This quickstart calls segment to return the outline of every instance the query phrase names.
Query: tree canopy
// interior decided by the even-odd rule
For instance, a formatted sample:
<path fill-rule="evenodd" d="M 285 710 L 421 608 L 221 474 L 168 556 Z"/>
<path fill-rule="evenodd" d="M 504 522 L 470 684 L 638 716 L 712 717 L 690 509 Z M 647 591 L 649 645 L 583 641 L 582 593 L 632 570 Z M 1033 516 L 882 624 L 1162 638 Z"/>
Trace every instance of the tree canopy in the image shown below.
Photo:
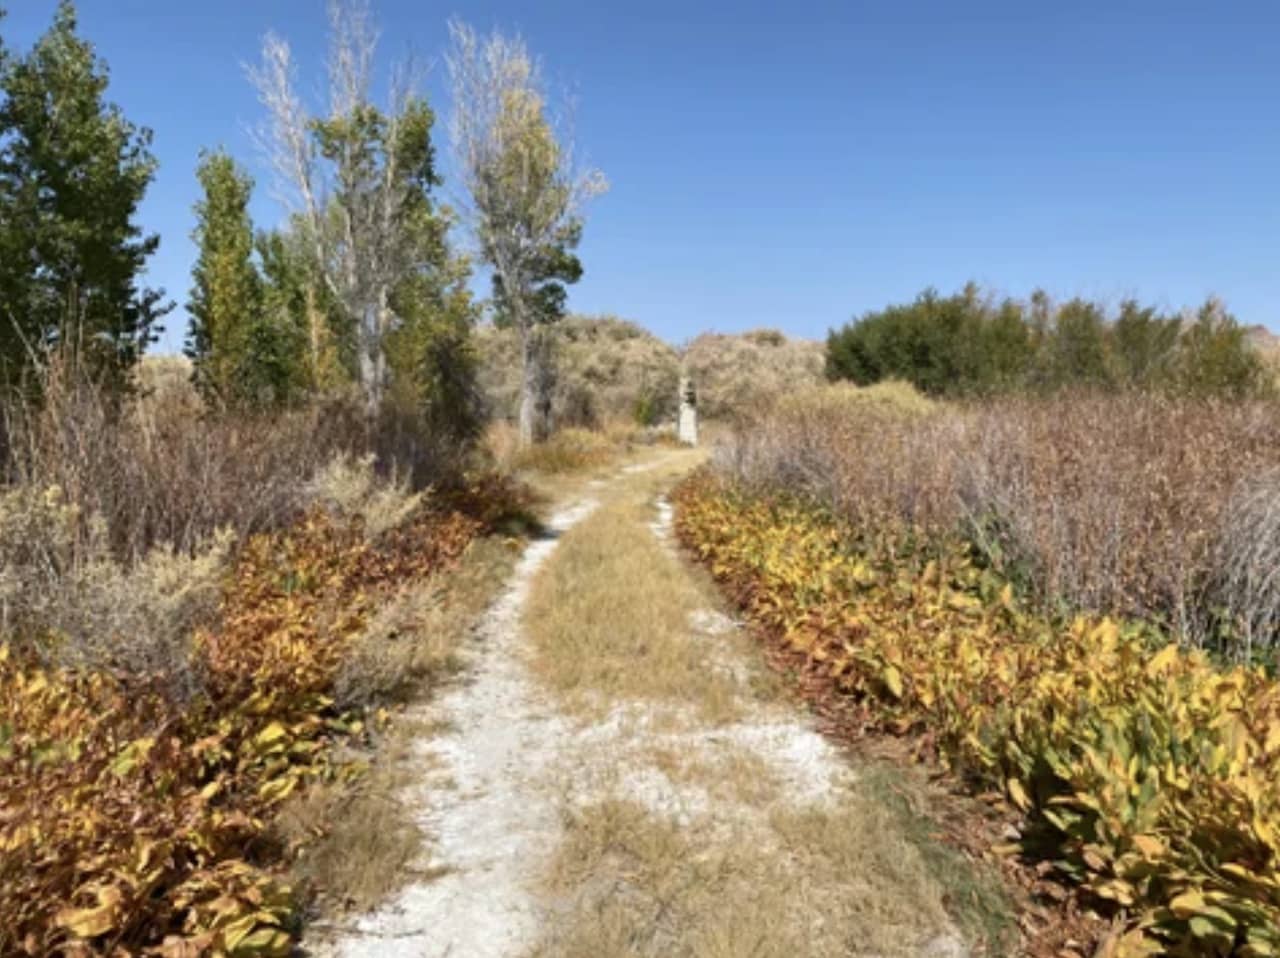
<path fill-rule="evenodd" d="M 155 324 L 168 309 L 162 291 L 142 287 L 140 277 L 149 256 L 158 248 L 159 237 L 144 233 L 135 220 L 138 207 L 156 172 L 156 161 L 150 150 L 151 132 L 129 122 L 118 107 L 106 100 L 109 72 L 90 44 L 78 34 L 75 7 L 69 0 L 62 0 L 48 30 L 27 54 L 0 53 L 0 381 L 10 385 L 24 382 L 56 348 L 70 351 L 79 365 L 118 383 L 154 337 Z"/>

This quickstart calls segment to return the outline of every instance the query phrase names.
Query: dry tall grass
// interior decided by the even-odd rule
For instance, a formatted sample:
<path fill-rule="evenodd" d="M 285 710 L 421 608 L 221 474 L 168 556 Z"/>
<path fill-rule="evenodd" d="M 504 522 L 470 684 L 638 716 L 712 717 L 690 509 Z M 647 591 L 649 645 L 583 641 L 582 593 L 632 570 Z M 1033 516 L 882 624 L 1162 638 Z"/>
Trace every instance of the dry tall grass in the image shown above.
<path fill-rule="evenodd" d="M 1264 478 L 1280 466 L 1280 412 L 1273 404 L 1182 400 L 1138 394 L 1010 398 L 974 406 L 927 407 L 864 402 L 852 391 L 846 409 L 825 390 L 777 407 L 738 431 L 720 454 L 719 467 L 743 481 L 811 495 L 866 529 L 910 527 L 934 536 L 963 535 L 997 571 L 1023 584 L 1045 604 L 1149 619 L 1189 641 L 1247 652 L 1275 643 L 1280 630 L 1270 558 L 1280 553 L 1280 528 L 1270 517 L 1276 509 L 1275 485 Z"/>
<path fill-rule="evenodd" d="M 453 480 L 462 461 L 458 451 L 423 435 L 412 437 L 394 415 L 372 425 L 343 402 L 261 414 L 215 415 L 204 408 L 188 380 L 189 364 L 172 359 L 142 363 L 132 395 L 108 394 L 69 365 L 52 362 L 37 400 L 9 397 L 0 408 L 0 634 L 47 661 L 166 675 L 179 693 L 191 690 L 190 636 L 215 613 L 227 559 L 240 541 L 255 533 L 280 528 L 316 502 L 344 519 L 358 518 L 372 536 L 402 521 L 419 503 L 407 487 L 408 477 Z"/>

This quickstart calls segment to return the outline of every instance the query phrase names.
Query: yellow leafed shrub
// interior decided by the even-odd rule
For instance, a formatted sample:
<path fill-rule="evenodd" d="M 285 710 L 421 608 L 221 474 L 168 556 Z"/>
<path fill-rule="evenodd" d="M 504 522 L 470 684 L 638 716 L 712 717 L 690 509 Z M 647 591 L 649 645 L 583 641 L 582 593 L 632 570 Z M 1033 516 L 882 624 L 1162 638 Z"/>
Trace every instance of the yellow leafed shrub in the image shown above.
<path fill-rule="evenodd" d="M 874 538 L 815 508 L 756 492 L 748 494 L 704 473 L 685 483 L 677 494 L 679 534 L 758 623 L 784 637 L 847 692 L 871 706 L 891 729 L 913 728 L 933 735 L 941 755 L 976 784 L 999 787 L 1026 814 L 1022 851 L 1047 860 L 1121 915 L 1129 932 L 1113 941 L 1111 955 L 1170 954 L 1266 956 L 1280 954 L 1280 686 L 1258 669 L 1217 667 L 1203 653 L 1155 647 L 1150 629 L 1101 617 L 1081 617 L 1059 626 L 1020 607 L 1011 587 L 975 564 L 961 544 L 934 549 L 932 562 L 918 555 L 910 529 L 884 530 Z"/>

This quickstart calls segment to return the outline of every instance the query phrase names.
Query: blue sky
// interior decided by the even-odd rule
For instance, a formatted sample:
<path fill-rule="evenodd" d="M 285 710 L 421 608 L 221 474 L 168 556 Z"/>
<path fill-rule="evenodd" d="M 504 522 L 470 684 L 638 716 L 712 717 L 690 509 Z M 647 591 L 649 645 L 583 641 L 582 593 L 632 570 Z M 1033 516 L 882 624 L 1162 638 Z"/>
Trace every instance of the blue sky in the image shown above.
<path fill-rule="evenodd" d="M 632 317 L 675 343 L 708 329 L 726 332 L 767 325 L 814 338 L 859 312 L 910 297 L 929 284 L 950 291 L 970 279 L 1021 297 L 1040 284 L 1056 296 L 1085 295 L 1113 301 L 1131 295 L 1176 308 L 1218 293 L 1245 323 L 1280 324 L 1280 4 L 1232 2 L 845 2 L 653 2 L 627 5 L 579 0 L 457 2 L 452 8 L 415 0 L 376 0 L 387 62 L 409 50 L 435 63 L 426 91 L 441 114 L 445 109 L 441 55 L 449 15 L 523 31 L 557 85 L 575 92 L 578 146 L 609 176 L 613 189 L 590 209 L 582 252 L 587 275 L 571 294 L 572 309 Z M 80 0 L 82 30 L 112 67 L 110 95 L 134 121 L 152 127 L 161 168 L 140 219 L 163 237 L 151 277 L 181 303 L 189 286 L 194 169 L 199 148 L 222 144 L 250 165 L 257 163 L 244 129 L 260 115 L 241 69 L 270 27 L 290 38 L 304 67 L 304 89 L 316 88 L 323 57 L 323 0 L 271 0 L 176 3 L 171 0 Z M 9 46 L 25 48 L 48 23 L 55 0 L 8 0 L 10 15 L 1 28 Z M 159 349 L 179 349 L 186 318 L 179 305 Z M 254 211 L 264 226 L 279 217 L 257 170 L 261 190 Z"/>

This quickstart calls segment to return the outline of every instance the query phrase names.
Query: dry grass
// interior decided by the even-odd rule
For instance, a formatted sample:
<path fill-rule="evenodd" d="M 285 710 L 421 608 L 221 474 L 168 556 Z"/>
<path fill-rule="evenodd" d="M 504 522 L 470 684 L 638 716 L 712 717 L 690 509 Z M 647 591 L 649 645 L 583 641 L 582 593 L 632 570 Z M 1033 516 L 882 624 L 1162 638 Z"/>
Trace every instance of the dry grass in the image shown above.
<path fill-rule="evenodd" d="M 690 633 L 689 616 L 707 602 L 677 559 L 667 553 L 644 525 L 647 498 L 630 496 L 605 506 L 567 533 L 552 558 L 535 578 L 524 619 L 533 645 L 533 666 L 537 674 L 576 708 L 599 713 L 620 700 L 648 699 L 687 705 L 720 722 L 736 713 L 732 683 L 707 667 L 706 650 Z M 630 488 L 643 489 L 646 485 L 638 479 Z"/>
<path fill-rule="evenodd" d="M 401 793 L 421 776 L 422 753 L 414 745 L 433 730 L 412 719 L 395 719 L 387 732 L 378 736 L 366 756 L 367 770 L 353 781 L 318 784 L 286 804 L 275 824 L 276 837 L 288 847 L 299 849 L 292 868 L 294 882 L 314 895 L 323 914 L 369 910 L 406 883 L 423 877 L 412 868 L 430 837 L 421 830 Z M 492 538 L 474 542 L 457 568 L 402 595 L 374 621 L 358 641 L 337 679 L 337 696 L 341 704 L 354 705 L 420 698 L 454 670 L 457 650 L 507 578 L 516 554 L 509 544 Z"/>
<path fill-rule="evenodd" d="M 314 896 L 313 917 L 370 909 L 413 877 L 412 866 L 428 840 L 399 796 L 413 779 L 412 724 L 396 730 L 379 743 L 377 758 L 355 782 L 316 783 L 283 806 L 272 826 L 276 839 L 295 852 L 290 871 L 293 884 L 305 895 Z"/>
<path fill-rule="evenodd" d="M 556 432 L 547 440 L 519 451 L 514 455 L 513 465 L 518 470 L 527 470 L 550 474 L 575 473 L 607 466 L 627 451 L 604 433 L 580 428 L 568 428 Z"/>
<path fill-rule="evenodd" d="M 372 540 L 406 520 L 422 502 L 423 494 L 411 492 L 403 479 L 393 474 L 388 478 L 379 477 L 375 471 L 375 458 L 371 453 L 358 458 L 342 452 L 324 465 L 308 486 L 309 498 L 342 520 L 360 519 L 365 533 Z"/>
<path fill-rule="evenodd" d="M 1275 642 L 1280 626 L 1258 558 L 1274 550 L 1275 525 L 1264 520 L 1275 491 L 1258 493 L 1260 479 L 1280 466 L 1280 417 L 1274 404 L 1179 400 L 1148 395 L 1061 395 L 1048 398 L 1008 398 L 972 406 L 914 407 L 904 403 L 841 403 L 822 393 L 781 404 L 744 426 L 722 450 L 717 465 L 739 481 L 810 495 L 871 532 L 907 525 L 932 536 L 963 535 L 998 572 L 1018 582 L 1050 609 L 1080 609 L 1145 618 L 1196 644 L 1218 644 L 1235 654 L 1246 631 L 1255 647 Z M 1223 592 L 1225 582 L 1248 585 Z"/>
<path fill-rule="evenodd" d="M 27 485 L 0 492 L 0 634 L 47 662 L 84 667 L 122 669 L 166 677 L 172 690 L 183 698 L 194 692 L 196 680 L 190 655 L 192 634 L 215 619 L 232 546 L 232 534 L 223 531 L 191 553 L 157 545 L 129 565 L 119 561 L 111 550 L 104 522 L 92 519 L 85 523 L 79 510 L 55 487 L 41 491 Z"/>
<path fill-rule="evenodd" d="M 685 828 L 631 800 L 609 799 L 573 812 L 566 823 L 567 834 L 549 877 L 550 889 L 566 903 L 562 919 L 534 955 L 567 958 L 687 956 L 691 958 L 742 958 L 748 956 L 916 955 L 948 925 L 942 890 L 916 846 L 904 836 L 893 813 L 882 804 L 852 796 L 833 809 L 776 807 L 764 832 L 748 823 L 711 837 L 707 828 Z"/>
<path fill-rule="evenodd" d="M 955 924 L 972 943 L 996 943 L 1008 930 L 1007 906 L 995 879 L 939 845 L 923 799 L 904 802 L 909 786 L 863 768 L 849 774 L 796 720 L 777 683 L 757 685 L 758 656 L 748 649 L 749 637 L 708 626 L 700 637 L 694 623 L 707 621 L 710 589 L 649 530 L 654 496 L 700 460 L 702 452 L 669 453 L 611 484 L 599 511 L 570 530 L 534 582 L 526 615 L 537 673 L 573 707 L 617 730 L 600 765 L 587 762 L 564 787 L 565 834 L 542 879 L 554 916 L 532 954 L 540 958 L 773 956 L 904 955 L 957 946 Z"/>

